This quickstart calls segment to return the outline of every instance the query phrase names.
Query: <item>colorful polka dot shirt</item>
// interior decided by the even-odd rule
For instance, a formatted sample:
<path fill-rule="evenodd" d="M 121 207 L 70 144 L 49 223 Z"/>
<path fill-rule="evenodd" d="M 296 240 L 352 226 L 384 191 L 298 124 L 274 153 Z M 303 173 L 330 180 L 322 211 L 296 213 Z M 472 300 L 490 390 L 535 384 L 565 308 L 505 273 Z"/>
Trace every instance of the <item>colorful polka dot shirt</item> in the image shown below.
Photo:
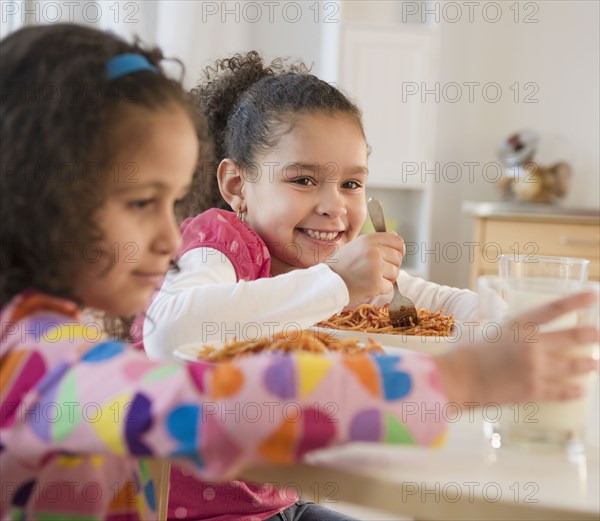
<path fill-rule="evenodd" d="M 0 313 L 0 416 L 2 487 L 0 513 L 2 520 L 147 520 L 157 518 L 157 491 L 148 468 L 148 458 L 170 458 L 202 480 L 232 479 L 241 468 L 256 463 L 292 463 L 313 449 L 349 442 L 353 440 L 426 445 L 440 444 L 446 428 L 442 418 L 427 411 L 440 410 L 446 403 L 434 362 L 424 355 L 335 357 L 270 355 L 249 356 L 231 364 L 215 365 L 192 363 L 188 365 L 150 361 L 144 354 L 120 342 L 104 338 L 97 325 L 83 322 L 72 302 L 29 291 L 14 298 Z"/>

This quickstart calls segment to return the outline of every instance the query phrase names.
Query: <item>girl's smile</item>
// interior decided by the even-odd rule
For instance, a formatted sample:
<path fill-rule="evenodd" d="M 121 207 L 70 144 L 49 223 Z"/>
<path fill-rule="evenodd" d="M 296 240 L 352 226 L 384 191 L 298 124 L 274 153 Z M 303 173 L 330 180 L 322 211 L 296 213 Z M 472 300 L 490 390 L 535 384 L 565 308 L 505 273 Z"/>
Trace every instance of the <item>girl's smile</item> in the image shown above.
<path fill-rule="evenodd" d="M 148 272 L 139 271 L 135 271 L 131 274 L 142 284 L 151 286 L 158 289 L 160 286 L 166 274 L 166 270 L 162 271 Z"/>
<path fill-rule="evenodd" d="M 299 232 L 303 233 L 307 235 L 312 239 L 319 242 L 323 242 L 328 243 L 335 242 L 342 237 L 344 230 L 334 231 L 322 231 L 310 229 L 302 228 L 297 228 Z"/>

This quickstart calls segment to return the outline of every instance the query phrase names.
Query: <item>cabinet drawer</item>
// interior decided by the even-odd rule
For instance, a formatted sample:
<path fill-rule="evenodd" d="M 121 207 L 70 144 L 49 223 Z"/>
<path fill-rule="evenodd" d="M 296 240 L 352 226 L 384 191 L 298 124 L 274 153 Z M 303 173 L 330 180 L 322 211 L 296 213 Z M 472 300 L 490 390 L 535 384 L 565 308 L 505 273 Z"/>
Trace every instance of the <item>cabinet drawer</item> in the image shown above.
<path fill-rule="evenodd" d="M 519 221 L 502 221 L 488 220 L 485 225 L 485 230 L 484 234 L 487 252 L 491 252 L 497 244 L 503 252 L 528 255 L 545 255 L 586 258 L 591 259 L 600 257 L 600 225 L 527 222 Z"/>
<path fill-rule="evenodd" d="M 589 280 L 600 280 L 600 221 L 591 219 L 580 221 L 559 220 L 554 217 L 516 217 L 505 215 L 489 215 L 479 217 L 476 221 L 475 238 L 476 254 L 471 271 L 471 287 L 476 289 L 477 276 L 498 273 L 497 259 L 500 254 L 540 256 L 555 256 L 584 258 L 590 260 Z"/>

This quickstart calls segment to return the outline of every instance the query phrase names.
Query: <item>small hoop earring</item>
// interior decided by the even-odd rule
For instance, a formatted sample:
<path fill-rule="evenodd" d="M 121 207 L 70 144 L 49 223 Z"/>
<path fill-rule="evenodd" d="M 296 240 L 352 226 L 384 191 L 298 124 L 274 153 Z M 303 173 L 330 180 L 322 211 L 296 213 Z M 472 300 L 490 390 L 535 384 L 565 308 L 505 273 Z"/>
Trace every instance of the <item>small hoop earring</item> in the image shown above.
<path fill-rule="evenodd" d="M 237 218 L 244 222 L 244 217 L 245 211 L 242 210 L 242 205 L 240 205 L 237 210 L 236 213 Z"/>

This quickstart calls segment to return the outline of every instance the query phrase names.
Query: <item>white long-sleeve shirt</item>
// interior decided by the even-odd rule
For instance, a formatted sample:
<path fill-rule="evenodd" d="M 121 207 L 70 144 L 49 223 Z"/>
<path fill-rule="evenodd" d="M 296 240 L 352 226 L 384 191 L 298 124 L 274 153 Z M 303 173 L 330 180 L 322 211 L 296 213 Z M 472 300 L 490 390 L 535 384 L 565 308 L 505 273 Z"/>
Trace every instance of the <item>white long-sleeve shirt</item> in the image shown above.
<path fill-rule="evenodd" d="M 319 264 L 307 269 L 300 269 L 278 276 L 250 281 L 238 280 L 232 263 L 225 254 L 213 248 L 200 247 L 186 252 L 178 261 L 180 271 L 168 273 L 161 289 L 147 311 L 143 326 L 144 344 L 148 355 L 155 359 L 170 359 L 175 348 L 187 343 L 220 343 L 231 337 L 252 338 L 271 335 L 275 331 L 306 328 L 339 312 L 350 303 L 348 291 L 342 279 L 325 264 Z M 401 272 L 398 281 L 401 292 L 413 300 L 417 307 L 432 310 L 444 309 L 448 314 L 453 313 L 457 320 L 471 320 L 477 318 L 477 295 L 473 292 L 440 285 Z M 380 305 L 390 301 L 392 293 L 375 298 L 369 302 Z"/>

